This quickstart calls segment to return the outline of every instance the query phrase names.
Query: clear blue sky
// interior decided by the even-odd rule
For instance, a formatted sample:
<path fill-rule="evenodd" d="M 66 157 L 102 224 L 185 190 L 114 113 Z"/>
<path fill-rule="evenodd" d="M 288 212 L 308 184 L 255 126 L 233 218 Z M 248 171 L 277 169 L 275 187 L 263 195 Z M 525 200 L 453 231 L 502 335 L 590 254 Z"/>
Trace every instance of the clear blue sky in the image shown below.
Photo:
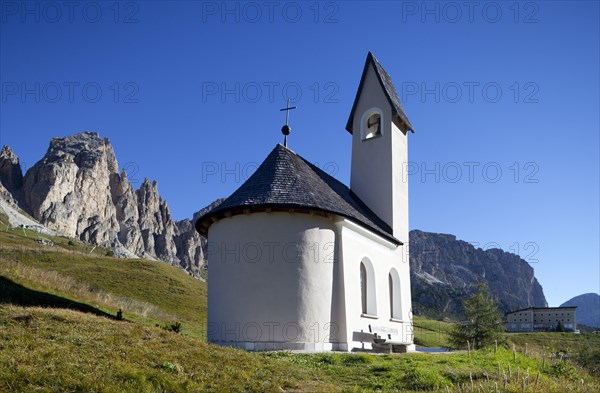
<path fill-rule="evenodd" d="M 393 78 L 416 134 L 410 136 L 410 228 L 451 234 L 485 248 L 496 246 L 517 252 L 531 263 L 551 305 L 557 305 L 578 294 L 599 291 L 599 2 L 396 2 L 136 2 L 27 2 L 2 1 L 0 11 L 1 143 L 11 145 L 27 168 L 43 156 L 50 138 L 89 130 L 111 139 L 120 164 L 139 185 L 145 176 L 156 180 L 176 219 L 186 218 L 215 199 L 232 193 L 281 139 L 285 95 L 295 98 L 298 109 L 291 113 L 291 149 L 348 183 L 350 167 L 350 136 L 344 129 L 368 50 L 372 51 Z"/>

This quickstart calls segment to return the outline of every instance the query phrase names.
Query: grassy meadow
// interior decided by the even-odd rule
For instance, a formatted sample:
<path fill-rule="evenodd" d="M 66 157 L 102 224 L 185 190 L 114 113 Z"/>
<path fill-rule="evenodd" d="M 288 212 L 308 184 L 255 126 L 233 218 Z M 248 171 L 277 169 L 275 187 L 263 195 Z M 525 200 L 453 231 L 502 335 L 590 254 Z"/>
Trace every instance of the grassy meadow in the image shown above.
<path fill-rule="evenodd" d="M 99 313 L 114 315 L 122 308 L 124 318 L 151 325 L 181 322 L 187 335 L 200 338 L 205 337 L 206 311 L 206 284 L 195 279 L 179 269 L 162 262 L 137 259 L 116 259 L 110 256 L 109 250 L 91 246 L 60 237 L 52 237 L 55 246 L 47 246 L 35 242 L 38 237 L 51 238 L 28 230 L 12 229 L 8 231 L 0 231 L 0 282 L 11 289 L 12 295 L 27 299 L 35 299 L 28 304 L 46 307 L 60 306 L 64 302 L 83 303 L 82 308 L 92 307 Z M 20 304 L 23 300 L 16 299 L 10 302 Z M 78 308 L 74 305 L 68 308 Z"/>
<path fill-rule="evenodd" d="M 135 259 L 117 259 L 110 257 L 109 250 L 97 248 L 62 237 L 52 237 L 55 246 L 45 246 L 35 242 L 40 234 L 20 229 L 6 229 L 5 218 L 0 215 L 0 392 L 356 392 L 432 391 L 455 392 L 600 392 L 600 336 L 589 334 L 511 334 L 498 349 L 438 354 L 420 353 L 388 355 L 332 353 L 302 354 L 286 352 L 251 353 L 205 343 L 206 300 L 206 284 L 165 263 Z M 435 347 L 448 345 L 447 334 L 453 324 L 414 317 L 415 340 L 418 345 Z M 177 322 L 182 323 L 180 334 L 165 328 Z M 116 318 L 119 308 L 123 313 L 123 321 Z"/>

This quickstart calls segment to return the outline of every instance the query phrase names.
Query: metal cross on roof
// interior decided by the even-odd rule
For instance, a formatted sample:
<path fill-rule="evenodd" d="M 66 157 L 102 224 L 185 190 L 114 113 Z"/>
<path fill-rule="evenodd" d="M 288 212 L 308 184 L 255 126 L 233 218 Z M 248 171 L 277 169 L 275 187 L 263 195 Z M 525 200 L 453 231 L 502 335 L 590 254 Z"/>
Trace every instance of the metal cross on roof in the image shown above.
<path fill-rule="evenodd" d="M 283 126 L 281 130 L 284 135 L 284 146 L 287 147 L 287 135 L 289 135 L 291 131 L 291 127 L 288 125 L 289 117 L 289 111 L 297 108 L 296 106 L 290 107 L 290 100 L 288 97 L 286 108 L 280 109 L 280 111 L 286 111 L 286 122 L 284 126 Z"/>

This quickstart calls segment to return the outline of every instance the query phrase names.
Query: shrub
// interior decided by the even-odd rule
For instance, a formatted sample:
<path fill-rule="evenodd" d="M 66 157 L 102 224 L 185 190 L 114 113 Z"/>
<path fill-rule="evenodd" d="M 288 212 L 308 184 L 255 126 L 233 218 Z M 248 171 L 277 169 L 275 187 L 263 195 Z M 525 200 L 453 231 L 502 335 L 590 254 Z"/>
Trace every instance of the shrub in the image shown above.
<path fill-rule="evenodd" d="M 183 367 L 176 363 L 170 362 L 165 362 L 159 367 L 161 368 L 168 371 L 177 373 L 178 374 L 183 374 L 184 370 Z"/>
<path fill-rule="evenodd" d="M 170 331 L 176 333 L 181 333 L 182 328 L 182 324 L 180 322 L 176 322 L 171 324 L 166 324 L 163 326 L 156 325 L 157 327 L 161 327 L 163 330 Z"/>
<path fill-rule="evenodd" d="M 579 354 L 575 357 L 575 361 L 579 364 L 585 368 L 593 375 L 600 378 L 600 348 L 596 347 L 597 348 L 589 347 L 584 347 Z"/>
<path fill-rule="evenodd" d="M 550 367 L 550 375 L 566 378 L 572 380 L 576 379 L 577 375 L 576 369 L 567 362 L 569 361 L 561 361 L 563 360 L 557 362 Z"/>

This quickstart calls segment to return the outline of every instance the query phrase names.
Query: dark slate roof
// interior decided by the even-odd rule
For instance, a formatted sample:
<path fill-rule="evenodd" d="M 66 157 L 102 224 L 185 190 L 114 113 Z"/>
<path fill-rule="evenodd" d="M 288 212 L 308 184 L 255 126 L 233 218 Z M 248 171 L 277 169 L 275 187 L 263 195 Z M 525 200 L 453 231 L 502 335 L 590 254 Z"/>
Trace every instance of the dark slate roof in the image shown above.
<path fill-rule="evenodd" d="M 392 229 L 373 212 L 345 185 L 285 147 L 278 144 L 267 157 L 251 177 L 221 204 L 198 219 L 196 223 L 196 229 L 201 235 L 206 235 L 211 224 L 222 217 L 234 214 L 244 214 L 252 211 L 281 210 L 287 211 L 291 209 L 300 212 L 316 212 L 333 214 L 344 217 L 376 233 L 397 245 L 403 244 L 392 235 Z"/>
<path fill-rule="evenodd" d="M 576 306 L 566 306 L 564 307 L 530 307 L 508 312 L 505 313 L 506 316 L 515 313 L 519 312 L 532 310 L 534 312 L 538 311 L 551 310 L 556 310 L 575 309 L 578 307 Z"/>
<path fill-rule="evenodd" d="M 372 64 L 378 79 L 392 109 L 392 114 L 401 120 L 410 131 L 414 132 L 413 127 L 405 113 L 391 78 L 371 52 L 369 51 L 365 64 L 358 89 L 349 118 L 346 126 L 346 130 L 352 133 L 354 113 L 360 97 L 366 76 L 369 65 Z"/>

